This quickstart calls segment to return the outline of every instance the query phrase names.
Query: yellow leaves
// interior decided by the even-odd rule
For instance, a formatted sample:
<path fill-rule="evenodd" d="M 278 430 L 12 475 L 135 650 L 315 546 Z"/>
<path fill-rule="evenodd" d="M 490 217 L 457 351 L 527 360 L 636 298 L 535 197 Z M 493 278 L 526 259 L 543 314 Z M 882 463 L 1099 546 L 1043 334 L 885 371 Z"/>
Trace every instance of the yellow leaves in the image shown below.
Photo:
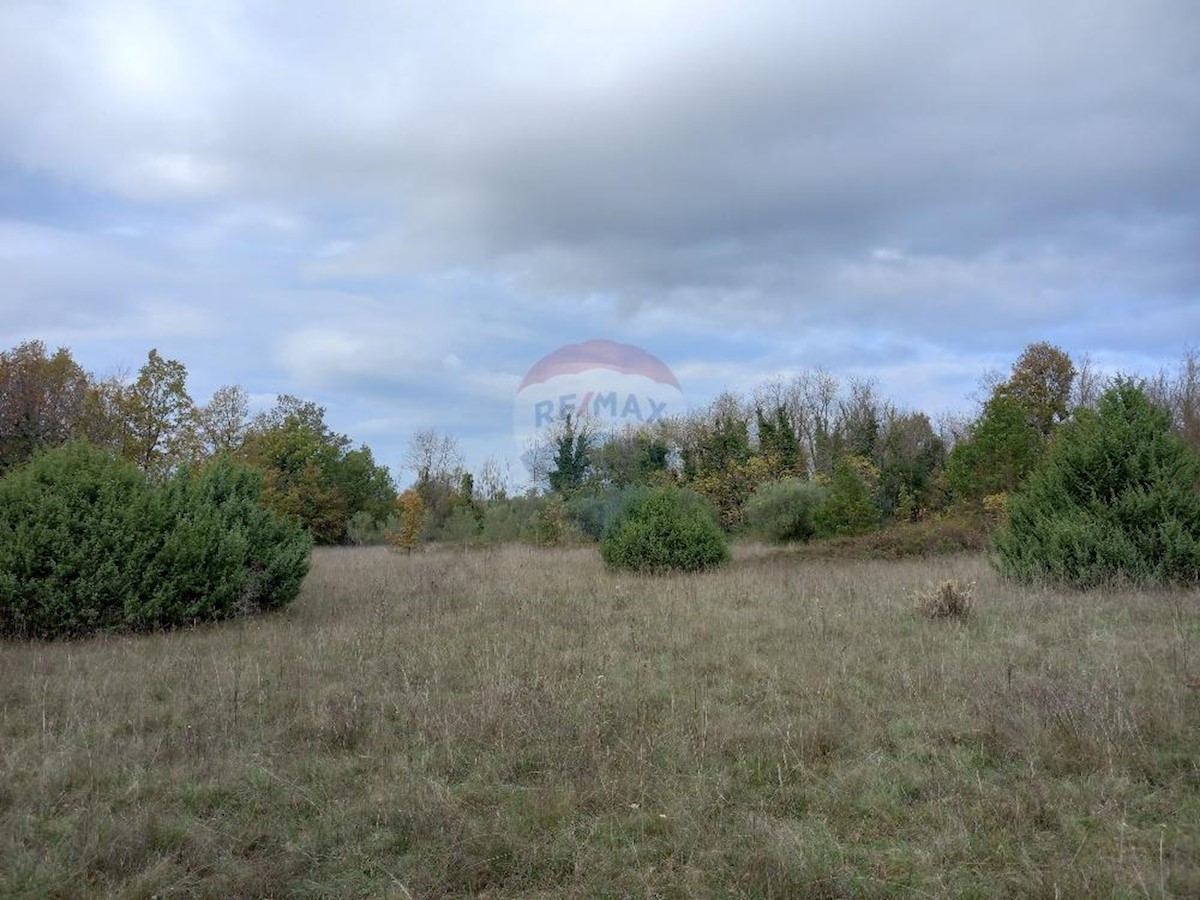
<path fill-rule="evenodd" d="M 1009 495 L 1007 492 L 997 492 L 985 496 L 982 501 L 984 513 L 991 524 L 998 525 L 1007 520 Z"/>
<path fill-rule="evenodd" d="M 427 512 L 423 497 L 414 489 L 410 488 L 401 493 L 396 499 L 395 504 L 400 523 L 399 529 L 390 536 L 392 545 L 406 552 L 411 552 L 419 542 L 421 532 L 426 520 Z"/>

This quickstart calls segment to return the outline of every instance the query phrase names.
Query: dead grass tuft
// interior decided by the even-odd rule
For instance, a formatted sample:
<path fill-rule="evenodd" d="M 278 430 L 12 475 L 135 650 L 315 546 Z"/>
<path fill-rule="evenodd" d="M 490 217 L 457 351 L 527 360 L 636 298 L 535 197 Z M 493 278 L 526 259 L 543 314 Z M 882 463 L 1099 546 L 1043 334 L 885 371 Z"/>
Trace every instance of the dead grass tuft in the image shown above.
<path fill-rule="evenodd" d="M 964 618 L 970 614 L 974 600 L 975 582 L 964 584 L 954 579 L 941 582 L 937 587 L 918 592 L 914 596 L 913 607 L 918 614 L 927 618 Z"/>

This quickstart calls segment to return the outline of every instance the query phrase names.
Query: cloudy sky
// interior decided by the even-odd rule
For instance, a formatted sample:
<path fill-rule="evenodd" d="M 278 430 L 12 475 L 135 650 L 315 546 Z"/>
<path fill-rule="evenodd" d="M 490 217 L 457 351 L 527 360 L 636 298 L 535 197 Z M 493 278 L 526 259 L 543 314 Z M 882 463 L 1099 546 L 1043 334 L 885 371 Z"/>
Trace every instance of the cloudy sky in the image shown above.
<path fill-rule="evenodd" d="M 1196 0 L 785 0 L 544 0 L 318 3 L 307 0 L 1 0 L 0 5 L 0 344 L 35 338 L 68 346 L 96 373 L 137 367 L 150 346 L 186 362 L 198 401 L 221 383 L 239 382 L 260 399 L 285 391 L 323 402 L 333 425 L 370 445 L 396 469 L 411 430 L 430 425 L 459 435 L 472 462 L 511 452 L 512 395 L 531 364 L 561 344 L 601 337 L 640 345 L 669 363 L 693 402 L 808 366 L 877 377 L 885 395 L 931 411 L 963 409 L 983 370 L 1007 366 L 1028 342 L 1045 338 L 1114 368 L 1149 369 L 1176 358 L 1200 337 L 1200 13 Z"/>

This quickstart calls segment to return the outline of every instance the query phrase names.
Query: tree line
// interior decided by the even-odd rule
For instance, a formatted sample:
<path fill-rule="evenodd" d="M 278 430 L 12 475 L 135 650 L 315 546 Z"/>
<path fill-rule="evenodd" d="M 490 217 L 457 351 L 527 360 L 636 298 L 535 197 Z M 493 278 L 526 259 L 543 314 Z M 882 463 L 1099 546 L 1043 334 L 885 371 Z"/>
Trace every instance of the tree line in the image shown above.
<path fill-rule="evenodd" d="M 590 419 L 567 412 L 532 453 L 534 490 L 512 499 L 494 461 L 475 476 L 464 471 L 454 438 L 429 429 L 414 437 L 407 464 L 417 475 L 414 487 L 424 538 L 466 542 L 499 540 L 519 532 L 527 537 L 555 535 L 561 522 L 595 538 L 637 492 L 665 486 L 686 488 L 707 500 L 726 532 L 755 531 L 779 539 L 858 535 L 887 525 L 956 517 L 988 526 L 1002 520 L 1010 498 L 1046 454 L 1060 428 L 1082 409 L 1094 409 L 1111 381 L 1134 383 L 1168 418 L 1172 431 L 1200 451 L 1200 354 L 1187 350 L 1176 367 L 1148 376 L 1104 376 L 1087 356 L 1075 362 L 1064 350 L 1045 341 L 1026 346 L 1005 374 L 985 374 L 978 410 L 973 417 L 937 419 L 886 399 L 872 380 L 842 380 L 820 369 L 766 382 L 745 396 L 724 392 L 701 410 L 614 434 L 597 431 Z"/>
<path fill-rule="evenodd" d="M 724 392 L 701 410 L 615 434 L 598 432 L 589 420 L 566 415 L 533 454 L 532 488 L 513 495 L 505 468 L 493 458 L 475 473 L 467 471 L 456 438 L 429 427 L 413 436 L 404 461 L 415 482 L 400 498 L 390 471 L 375 462 L 370 449 L 329 428 L 323 407 L 292 396 L 280 396 L 271 410 L 251 416 L 247 392 L 234 384 L 218 388 L 207 402 L 197 403 L 188 392 L 186 366 L 153 350 L 133 377 L 98 379 L 78 365 L 67 348 L 52 352 L 35 340 L 0 354 L 0 475 L 19 467 L 43 450 L 78 438 L 110 451 L 157 480 L 203 460 L 225 456 L 262 473 L 262 500 L 271 510 L 303 525 L 318 543 L 378 543 L 403 533 L 407 542 L 442 539 L 465 543 L 518 540 L 552 543 L 571 530 L 596 537 L 637 492 L 666 486 L 684 488 L 704 498 L 726 532 L 756 530 L 778 539 L 860 534 L 889 524 L 926 521 L 954 514 L 1001 519 L 1010 497 L 1044 456 L 1059 430 L 1078 410 L 1095 408 L 1107 382 L 1087 358 L 1077 361 L 1046 341 L 1029 345 L 1004 374 L 986 376 L 979 409 L 972 418 L 938 420 L 884 398 L 873 380 L 841 380 L 821 369 L 763 383 L 746 396 Z M 1200 451 L 1200 356 L 1192 349 L 1171 369 L 1131 380 L 1165 415 L 1173 432 Z"/>

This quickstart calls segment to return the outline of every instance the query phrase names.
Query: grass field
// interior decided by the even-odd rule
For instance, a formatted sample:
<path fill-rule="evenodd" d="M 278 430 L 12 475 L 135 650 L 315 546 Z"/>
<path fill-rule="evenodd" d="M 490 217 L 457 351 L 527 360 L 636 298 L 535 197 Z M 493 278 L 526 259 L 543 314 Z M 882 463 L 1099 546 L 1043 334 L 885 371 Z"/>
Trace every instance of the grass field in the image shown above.
<path fill-rule="evenodd" d="M 1200 693 L 1184 683 L 1200 672 L 1200 597 L 1193 593 L 1117 591 L 1075 594 L 1008 586 L 974 554 L 908 562 L 828 561 L 742 547 L 724 572 L 702 576 L 643 578 L 606 573 L 595 549 L 505 550 L 402 555 L 367 549 L 319 551 L 301 597 L 286 613 L 185 632 L 51 644 L 0 644 L 0 897 L 421 897 L 458 896 L 1065 897 L 1200 897 Z M 967 620 L 922 618 L 912 613 L 912 593 L 946 578 L 977 582 L 975 612 Z"/>

